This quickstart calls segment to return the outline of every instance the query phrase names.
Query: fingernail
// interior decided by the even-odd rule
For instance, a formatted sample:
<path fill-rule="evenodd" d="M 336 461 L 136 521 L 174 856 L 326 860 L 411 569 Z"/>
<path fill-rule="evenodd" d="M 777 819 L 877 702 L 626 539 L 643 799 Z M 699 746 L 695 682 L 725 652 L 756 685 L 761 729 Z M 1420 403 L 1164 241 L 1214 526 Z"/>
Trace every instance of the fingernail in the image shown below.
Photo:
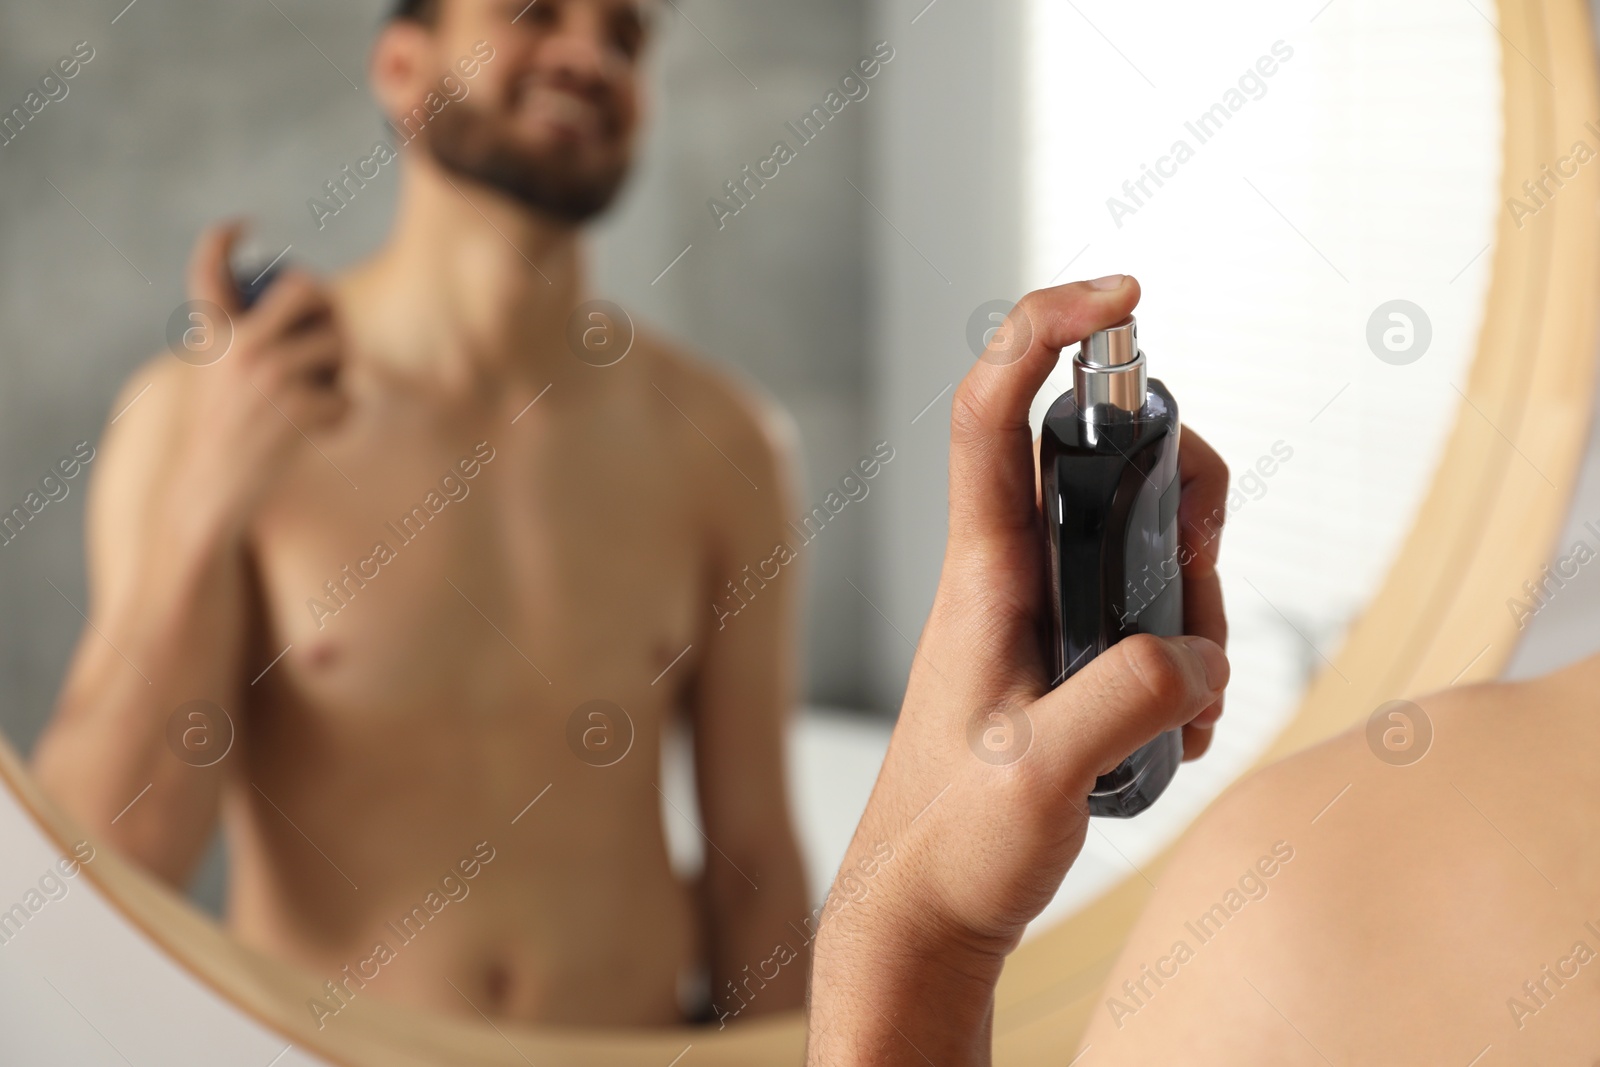
<path fill-rule="evenodd" d="M 1126 276 L 1122 274 L 1114 274 L 1089 281 L 1087 285 L 1096 290 L 1112 290 L 1120 288 L 1125 282 Z"/>
<path fill-rule="evenodd" d="M 1225 686 L 1229 678 L 1230 668 L 1226 655 L 1218 645 L 1207 639 L 1190 636 L 1177 638 L 1194 655 L 1198 658 L 1203 668 L 1208 688 L 1213 692 L 1220 692 Z"/>

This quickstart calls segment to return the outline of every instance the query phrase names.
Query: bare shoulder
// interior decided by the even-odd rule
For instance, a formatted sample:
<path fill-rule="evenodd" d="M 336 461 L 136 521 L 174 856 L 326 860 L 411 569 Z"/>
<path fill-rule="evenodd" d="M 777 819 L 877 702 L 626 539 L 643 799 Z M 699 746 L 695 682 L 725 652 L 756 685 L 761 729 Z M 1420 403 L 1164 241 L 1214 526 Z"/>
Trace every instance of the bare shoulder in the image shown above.
<path fill-rule="evenodd" d="M 798 445 L 798 432 L 790 415 L 759 387 L 735 373 L 661 339 L 641 334 L 639 343 L 648 359 L 652 387 L 663 408 L 665 424 L 676 428 L 685 444 L 684 461 L 692 476 L 740 485 L 765 497 L 787 495 Z"/>
<path fill-rule="evenodd" d="M 130 373 L 112 403 L 101 439 L 102 450 L 105 454 L 99 481 L 121 485 L 131 481 L 137 485 L 150 477 L 176 439 L 176 433 L 191 402 L 195 375 L 204 369 L 186 366 L 165 353 L 146 360 Z"/>
<path fill-rule="evenodd" d="M 1514 1004 L 1524 982 L 1565 956 L 1600 914 L 1584 915 L 1600 891 L 1600 864 L 1583 845 L 1600 829 L 1600 773 L 1592 759 L 1597 719 L 1574 702 L 1582 688 L 1570 677 L 1558 675 L 1528 682 L 1474 686 L 1380 706 L 1369 721 L 1243 778 L 1200 818 L 1157 878 L 1159 886 L 1112 973 L 1089 1038 L 1116 1063 L 1184 1051 L 1187 1062 L 1418 1062 L 1456 1056 L 1465 1064 L 1490 1043 L 1525 1057 L 1571 1052 L 1584 1014 L 1600 1004 L 1600 970 L 1562 1003 L 1550 1002 L 1545 1024 L 1535 1034 Z M 1395 1009 L 1423 993 L 1445 1008 L 1422 1017 Z"/>
<path fill-rule="evenodd" d="M 127 563 L 135 558 L 149 510 L 154 504 L 160 482 L 179 441 L 194 394 L 195 376 L 205 369 L 187 366 L 166 353 L 148 359 L 131 372 L 111 404 L 96 452 L 89 483 L 88 522 L 91 580 L 107 577 L 108 568 L 124 573 Z"/>

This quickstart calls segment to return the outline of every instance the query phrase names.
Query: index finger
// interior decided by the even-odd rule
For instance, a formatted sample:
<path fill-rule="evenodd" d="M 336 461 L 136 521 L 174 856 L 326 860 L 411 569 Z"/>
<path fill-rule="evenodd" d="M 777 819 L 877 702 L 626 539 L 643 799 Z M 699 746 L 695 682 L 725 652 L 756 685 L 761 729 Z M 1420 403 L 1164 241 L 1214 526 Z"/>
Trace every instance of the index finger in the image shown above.
<path fill-rule="evenodd" d="M 1004 552 L 1038 540 L 1035 464 L 1029 418 L 1030 404 L 1057 362 L 1061 349 L 1127 317 L 1139 300 L 1140 287 L 1130 276 L 1117 275 L 1091 282 L 1079 282 L 1030 293 L 1011 311 L 1005 344 L 1011 344 L 1017 328 L 1027 331 L 1028 343 L 1020 358 L 980 359 L 961 382 L 953 397 L 950 466 L 950 540 L 953 548 Z"/>
<path fill-rule="evenodd" d="M 189 293 L 192 299 L 208 301 L 217 305 L 231 316 L 238 316 L 243 310 L 230 262 L 231 252 L 245 230 L 245 224 L 238 219 L 208 227 L 203 231 L 192 252 L 187 275 Z"/>
<path fill-rule="evenodd" d="M 1222 527 L 1225 521 L 1229 474 L 1221 457 L 1187 425 L 1181 431 L 1179 460 L 1181 489 L 1179 515 L 1182 546 L 1179 553 L 1183 571 L 1184 613 L 1184 633 L 1205 638 L 1225 648 L 1227 643 L 1227 623 L 1217 562 Z M 1220 694 L 1215 702 L 1184 729 L 1185 759 L 1196 759 L 1209 747 L 1212 726 L 1223 710 Z"/>
<path fill-rule="evenodd" d="M 1218 453 L 1186 424 L 1180 438 L 1180 470 L 1181 492 L 1179 514 L 1181 535 L 1193 562 L 1192 577 L 1206 577 L 1214 572 L 1220 548 L 1220 539 L 1226 519 L 1226 501 L 1229 479 L 1227 466 Z"/>

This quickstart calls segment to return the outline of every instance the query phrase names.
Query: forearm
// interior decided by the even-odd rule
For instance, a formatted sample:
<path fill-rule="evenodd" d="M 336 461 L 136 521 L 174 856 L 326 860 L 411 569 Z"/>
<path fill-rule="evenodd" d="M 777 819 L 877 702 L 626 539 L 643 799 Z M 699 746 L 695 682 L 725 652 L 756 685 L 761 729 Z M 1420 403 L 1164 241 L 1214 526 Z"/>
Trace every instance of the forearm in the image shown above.
<path fill-rule="evenodd" d="M 141 563 L 138 578 L 93 607 L 51 724 L 34 754 L 35 769 L 53 797 L 86 826 L 169 880 L 179 880 L 202 849 L 214 820 L 222 772 L 206 752 L 174 751 L 168 722 L 182 704 L 203 699 L 224 708 L 238 724 L 241 662 L 245 623 L 243 554 L 234 538 L 181 532 L 175 526 L 171 539 L 150 538 L 160 548 Z"/>

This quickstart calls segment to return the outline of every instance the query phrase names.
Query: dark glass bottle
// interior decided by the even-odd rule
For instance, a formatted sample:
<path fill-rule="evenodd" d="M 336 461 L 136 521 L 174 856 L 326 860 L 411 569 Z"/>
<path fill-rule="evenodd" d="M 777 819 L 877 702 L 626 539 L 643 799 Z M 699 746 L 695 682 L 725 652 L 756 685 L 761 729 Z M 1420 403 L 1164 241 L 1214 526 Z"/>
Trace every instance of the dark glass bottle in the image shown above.
<path fill-rule="evenodd" d="M 1180 426 L 1177 405 L 1161 382 L 1147 377 L 1145 356 L 1138 346 L 1136 321 L 1131 318 L 1085 339 L 1074 359 L 1074 387 L 1054 402 L 1045 419 L 1039 444 L 1043 508 L 1047 543 L 1053 684 L 1061 683 L 1117 641 L 1137 632 L 1172 637 L 1182 634 L 1183 606 L 1177 531 Z M 1091 815 L 1131 818 L 1151 805 L 1169 785 L 1182 759 L 1182 730 L 1170 730 L 1144 746 L 1109 773 L 1099 777 L 1088 801 Z"/>
<path fill-rule="evenodd" d="M 244 310 L 249 310 L 256 305 L 282 273 L 285 268 L 280 262 L 269 265 L 265 270 L 246 270 L 237 275 L 235 283 L 237 290 L 240 307 Z"/>

